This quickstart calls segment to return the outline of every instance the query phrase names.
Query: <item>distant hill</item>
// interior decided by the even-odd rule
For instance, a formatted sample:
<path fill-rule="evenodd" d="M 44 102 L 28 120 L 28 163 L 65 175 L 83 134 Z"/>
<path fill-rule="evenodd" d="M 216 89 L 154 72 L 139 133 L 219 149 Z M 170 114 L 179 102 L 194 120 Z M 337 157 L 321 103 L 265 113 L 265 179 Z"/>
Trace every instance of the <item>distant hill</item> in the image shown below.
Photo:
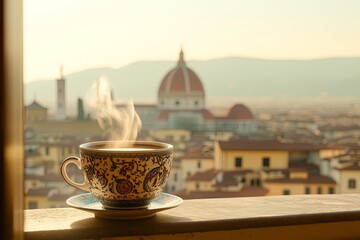
<path fill-rule="evenodd" d="M 324 95 L 338 97 L 360 97 L 360 57 L 358 58 L 337 58 L 313 60 L 268 60 L 245 58 L 228 58 L 205 61 L 188 61 L 186 65 L 196 72 L 202 81 L 205 88 L 207 98 L 225 97 L 232 98 L 269 96 L 267 97 L 313 97 Z M 132 99 L 136 102 L 142 102 L 147 101 L 156 102 L 159 84 L 167 72 L 176 65 L 176 61 L 142 61 L 118 69 L 108 68 L 102 68 L 90 69 L 66 75 L 67 100 L 69 105 L 74 106 L 78 97 L 84 97 L 90 85 L 100 76 L 106 76 L 110 81 L 116 100 L 125 100 Z M 54 107 L 56 94 L 56 83 L 54 79 L 32 82 L 25 85 L 25 104 L 29 104 L 35 97 L 41 103 L 50 108 Z"/>

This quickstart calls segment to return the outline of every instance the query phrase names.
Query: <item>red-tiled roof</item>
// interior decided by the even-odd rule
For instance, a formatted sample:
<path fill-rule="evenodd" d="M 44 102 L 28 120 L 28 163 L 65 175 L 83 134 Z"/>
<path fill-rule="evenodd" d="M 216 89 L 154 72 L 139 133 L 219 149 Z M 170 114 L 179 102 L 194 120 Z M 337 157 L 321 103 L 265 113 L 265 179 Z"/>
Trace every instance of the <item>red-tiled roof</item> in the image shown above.
<path fill-rule="evenodd" d="M 288 169 L 278 169 L 272 168 L 274 169 L 263 169 L 262 171 L 266 173 L 276 172 L 280 172 L 284 174 L 288 172 Z"/>
<path fill-rule="evenodd" d="M 219 141 L 220 148 L 224 150 L 285 150 L 283 151 L 300 150 L 306 151 L 315 150 L 328 149 L 335 148 L 333 149 L 345 148 L 345 146 L 337 145 L 336 146 L 332 145 L 316 143 L 283 143 L 276 140 L 232 140 L 228 141 Z"/>
<path fill-rule="evenodd" d="M 213 159 L 213 151 L 206 151 L 204 150 L 202 145 L 198 147 L 189 148 L 188 146 L 188 149 L 185 154 L 181 157 L 181 160 L 188 159 L 195 159 L 193 158 L 200 159 Z"/>
<path fill-rule="evenodd" d="M 212 169 L 204 172 L 197 172 L 193 175 L 187 178 L 186 180 L 189 181 L 210 181 L 214 179 L 219 173 L 221 171 Z"/>
<path fill-rule="evenodd" d="M 359 162 L 357 162 L 349 166 L 341 168 L 337 168 L 338 170 L 343 171 L 360 171 L 360 167 Z"/>
<path fill-rule="evenodd" d="M 336 183 L 332 178 L 320 175 L 309 175 L 308 178 L 285 178 L 269 179 L 264 181 L 267 183 L 274 183 L 293 184 L 303 183 L 312 184 L 336 184 Z"/>
<path fill-rule="evenodd" d="M 292 162 L 290 162 L 289 165 L 289 170 L 296 170 L 304 171 L 304 170 L 310 173 L 317 173 L 319 172 L 319 168 L 318 165 L 310 163 Z"/>
<path fill-rule="evenodd" d="M 217 187 L 222 187 L 233 186 L 237 186 L 239 183 L 235 178 L 233 174 L 225 173 L 224 172 L 222 181 L 216 184 Z"/>
<path fill-rule="evenodd" d="M 183 58 L 183 53 L 181 51 L 179 60 L 177 66 L 166 74 L 161 83 L 158 91 L 158 95 L 167 94 L 167 95 L 176 93 L 180 92 L 185 95 L 194 94 L 194 93 L 203 96 L 205 95 L 203 86 L 198 76 L 194 72 L 194 71 L 187 67 Z"/>
<path fill-rule="evenodd" d="M 239 169 L 235 170 L 229 170 L 223 171 L 224 173 L 232 175 L 244 175 L 248 173 L 252 173 L 255 171 L 248 169 Z"/>
<path fill-rule="evenodd" d="M 290 168 L 289 167 L 288 172 L 307 172 L 307 170 L 306 169 L 298 168 Z"/>
<path fill-rule="evenodd" d="M 33 196 L 48 196 L 49 192 L 55 189 L 56 188 L 47 187 L 44 187 L 40 188 L 30 188 L 26 193 L 26 195 Z"/>
<path fill-rule="evenodd" d="M 235 170 L 227 171 L 223 171 L 223 176 L 222 181 L 216 184 L 217 187 L 237 186 L 239 183 L 239 182 L 236 178 L 236 176 L 243 176 L 247 174 L 247 173 L 251 173 L 254 171 L 250 170 L 243 169 L 241 170 Z"/>
<path fill-rule="evenodd" d="M 230 119 L 252 119 L 254 118 L 252 113 L 249 108 L 242 104 L 235 104 L 229 111 L 227 118 Z"/>

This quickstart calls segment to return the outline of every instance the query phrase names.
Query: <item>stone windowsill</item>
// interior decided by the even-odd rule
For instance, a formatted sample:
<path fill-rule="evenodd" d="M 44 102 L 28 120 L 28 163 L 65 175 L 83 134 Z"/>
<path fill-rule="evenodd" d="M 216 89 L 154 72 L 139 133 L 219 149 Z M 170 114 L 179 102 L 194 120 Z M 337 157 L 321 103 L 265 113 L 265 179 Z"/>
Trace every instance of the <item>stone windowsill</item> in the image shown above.
<path fill-rule="evenodd" d="M 231 239 L 235 237 L 242 237 L 247 240 L 253 237 L 279 237 L 283 234 L 291 235 L 294 239 L 300 239 L 311 236 L 319 236 L 315 239 L 329 239 L 360 238 L 360 194 L 349 194 L 345 195 L 308 195 L 241 198 L 211 199 L 185 200 L 181 206 L 158 213 L 154 217 L 140 220 L 106 220 L 95 218 L 94 214 L 71 208 L 25 210 L 25 239 L 81 239 L 118 238 L 134 236 L 134 240 L 140 237 L 155 236 L 160 239 L 191 237 L 197 239 L 213 237 L 213 240 L 220 236 L 224 239 Z"/>

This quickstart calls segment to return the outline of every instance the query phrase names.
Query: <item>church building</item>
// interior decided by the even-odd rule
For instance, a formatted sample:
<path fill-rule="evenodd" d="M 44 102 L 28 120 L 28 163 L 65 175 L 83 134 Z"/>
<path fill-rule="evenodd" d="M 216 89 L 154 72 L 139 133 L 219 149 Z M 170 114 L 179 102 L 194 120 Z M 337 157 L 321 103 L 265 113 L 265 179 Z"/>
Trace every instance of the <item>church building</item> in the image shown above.
<path fill-rule="evenodd" d="M 181 50 L 177 64 L 174 68 L 167 72 L 162 80 L 158 89 L 158 100 L 156 105 L 135 105 L 136 110 L 140 117 L 143 123 L 143 128 L 147 129 L 156 128 L 186 129 L 193 131 L 231 131 L 240 134 L 247 134 L 255 132 L 257 128 L 253 114 L 248 107 L 242 104 L 236 104 L 230 108 L 227 114 L 223 116 L 215 116 L 206 108 L 205 89 L 202 82 L 196 73 L 188 67 L 184 59 L 184 52 Z"/>

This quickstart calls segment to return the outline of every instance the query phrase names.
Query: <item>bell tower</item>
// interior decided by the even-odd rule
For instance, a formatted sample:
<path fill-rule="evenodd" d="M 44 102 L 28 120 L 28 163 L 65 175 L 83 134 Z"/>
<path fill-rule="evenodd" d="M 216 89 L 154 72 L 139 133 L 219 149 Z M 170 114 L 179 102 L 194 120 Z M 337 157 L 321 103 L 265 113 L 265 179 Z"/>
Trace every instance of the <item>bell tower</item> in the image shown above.
<path fill-rule="evenodd" d="M 57 108 L 56 115 L 56 119 L 60 120 L 64 120 L 66 117 L 66 111 L 65 92 L 65 79 L 63 75 L 63 67 L 61 64 L 60 69 L 60 78 L 56 80 L 57 82 L 57 103 L 56 101 Z"/>

